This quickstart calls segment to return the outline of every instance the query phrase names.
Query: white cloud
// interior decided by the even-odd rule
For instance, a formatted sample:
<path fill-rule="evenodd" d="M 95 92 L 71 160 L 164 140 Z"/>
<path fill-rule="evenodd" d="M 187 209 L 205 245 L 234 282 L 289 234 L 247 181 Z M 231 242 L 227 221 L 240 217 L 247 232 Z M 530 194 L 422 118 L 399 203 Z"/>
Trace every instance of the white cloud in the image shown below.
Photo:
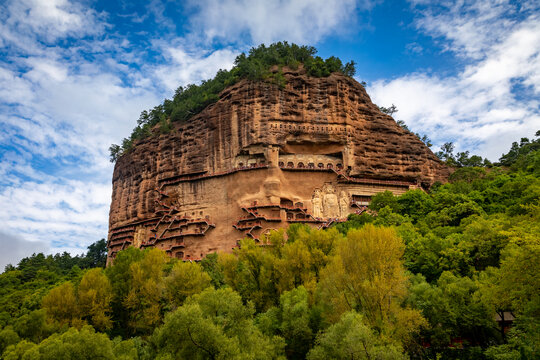
<path fill-rule="evenodd" d="M 46 182 L 26 181 L 16 186 L 6 186 L 0 193 L 0 203 L 5 204 L 0 210 L 0 218 L 2 222 L 4 231 L 22 236 L 26 239 L 32 241 L 38 241 L 48 244 L 55 242 L 64 242 L 72 248 L 84 249 L 90 244 L 107 235 L 107 216 L 110 200 L 111 188 L 109 184 L 97 183 L 90 181 L 72 181 L 63 183 L 47 181 Z"/>
<path fill-rule="evenodd" d="M 0 273 L 4 271 L 5 266 L 9 264 L 16 266 L 23 257 L 28 257 L 35 253 L 43 252 L 47 252 L 49 249 L 48 245 L 44 242 L 28 241 L 20 237 L 1 231 L 0 232 L 0 245 L 2 249 L 0 253 Z"/>
<path fill-rule="evenodd" d="M 8 1 L 3 7 L 3 22 L 5 25 L 0 32 L 4 40 L 16 44 L 13 40 L 25 35 L 32 37 L 37 34 L 39 38 L 48 42 L 52 42 L 59 38 L 70 36 L 80 36 L 99 33 L 105 28 L 105 24 L 99 21 L 99 15 L 93 10 L 67 0 L 18 0 L 16 1 Z"/>
<path fill-rule="evenodd" d="M 162 81 L 166 88 L 173 91 L 181 85 L 186 85 L 192 83 L 197 83 L 202 80 L 212 78 L 219 69 L 230 69 L 234 64 L 234 59 L 239 53 L 231 49 L 224 49 L 211 52 L 207 51 L 188 52 L 183 46 L 176 47 L 168 47 L 164 49 L 165 56 L 167 60 L 167 63 L 156 68 L 155 72 L 155 76 Z"/>
<path fill-rule="evenodd" d="M 61 82 L 67 79 L 67 68 L 58 62 L 52 59 L 35 57 L 31 57 L 26 61 L 31 70 L 26 73 L 25 77 L 35 82 L 39 83 L 46 82 L 50 80 L 57 82 Z"/>
<path fill-rule="evenodd" d="M 417 27 L 434 37 L 443 37 L 446 41 L 445 49 L 452 51 L 462 56 L 474 58 L 482 58 L 490 47 L 505 35 L 515 24 L 517 20 L 511 18 L 518 13 L 519 9 L 506 1 L 494 0 L 470 1 L 461 1 L 423 2 L 411 1 L 419 6 L 422 17 L 417 20 Z M 494 22 L 498 26 L 493 26 Z"/>
<path fill-rule="evenodd" d="M 36 56 L 29 56 L 16 62 L 19 68 L 15 70 L 0 67 L 0 95 L 5 95 L 1 104 L 0 122 L 3 126 L 4 140 L 47 158 L 77 156 L 88 162 L 96 163 L 107 157 L 108 146 L 128 135 L 142 109 L 155 105 L 161 101 L 161 90 L 153 86 L 148 87 L 138 83 L 139 79 L 135 78 L 135 84 L 126 83 L 125 77 L 131 77 L 131 70 L 110 57 L 104 59 L 102 63 L 91 63 L 83 61 L 78 58 L 59 59 L 59 54 L 51 53 L 48 57 Z M 110 171 L 110 166 L 102 162 L 100 166 L 106 165 L 106 169 L 93 169 Z M 6 133 L 10 134 L 8 139 Z"/>
<path fill-rule="evenodd" d="M 314 43 L 326 36 L 345 30 L 353 22 L 357 8 L 369 9 L 374 1 L 367 0 L 345 0 L 341 1 L 323 0 L 298 0 L 294 1 L 272 0 L 203 0 L 191 2 L 197 10 L 192 19 L 193 29 L 201 29 L 205 38 L 210 41 L 216 39 L 229 43 L 239 42 L 247 36 L 250 44 L 268 43 L 285 40 L 298 43 Z"/>
<path fill-rule="evenodd" d="M 5 68 L 0 65 L 0 99 L 5 103 L 16 103 L 20 99 L 24 98 L 32 100 L 33 94 L 30 83 L 24 79 L 21 78 L 16 74 L 10 70 Z"/>
<path fill-rule="evenodd" d="M 140 111 L 159 102 L 155 88 L 148 89 L 126 85 L 119 79 L 120 74 L 103 73 L 91 75 L 71 71 L 67 63 L 52 63 L 46 59 L 30 58 L 26 63 L 30 69 L 25 73 L 6 73 L 8 77 L 22 84 L 20 89 L 31 89 L 12 94 L 9 105 L 1 104 L 0 123 L 2 127 L 1 143 L 15 149 L 1 156 L 0 172 L 3 176 L 0 189 L 0 203 L 9 205 L 0 209 L 0 221 L 4 229 L 32 241 L 41 241 L 57 251 L 82 252 L 89 244 L 106 236 L 111 192 L 112 165 L 108 161 L 108 146 L 128 135 Z M 10 82 L 0 85 L 0 93 L 9 92 Z"/>
<path fill-rule="evenodd" d="M 448 41 L 446 49 L 467 59 L 469 64 L 454 76 L 443 77 L 427 73 L 415 73 L 388 81 L 375 81 L 369 90 L 375 102 L 384 105 L 394 103 L 398 108 L 397 118 L 405 120 L 414 131 L 429 134 L 436 143 L 455 141 L 458 151 L 474 149 L 480 155 L 496 160 L 509 149 L 511 143 L 522 137 L 531 137 L 540 127 L 540 113 L 538 97 L 540 90 L 540 17 L 534 12 L 521 14 L 520 20 L 515 16 L 518 11 L 509 2 L 488 0 L 479 2 L 459 2 L 437 15 L 433 15 L 433 9 L 428 7 L 418 21 L 418 26 L 432 36 Z"/>

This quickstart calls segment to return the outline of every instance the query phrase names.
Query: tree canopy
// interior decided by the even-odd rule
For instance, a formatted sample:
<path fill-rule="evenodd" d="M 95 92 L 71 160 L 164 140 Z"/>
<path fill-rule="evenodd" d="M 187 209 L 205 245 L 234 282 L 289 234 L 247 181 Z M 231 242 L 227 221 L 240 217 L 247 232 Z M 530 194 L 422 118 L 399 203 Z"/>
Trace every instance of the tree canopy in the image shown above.
<path fill-rule="evenodd" d="M 259 241 L 244 239 L 232 253 L 212 253 L 197 264 L 167 257 L 160 249 L 139 249 L 130 247 L 118 253 L 113 265 L 106 269 L 100 268 L 103 241 L 92 245 L 86 255 L 74 258 L 65 253 L 55 256 L 35 255 L 7 268 L 0 276 L 0 359 L 77 359 L 94 358 L 117 359 L 337 359 L 532 359 L 540 357 L 540 179 L 535 167 L 538 151 L 523 143 L 525 149 L 504 166 L 458 168 L 449 183 L 435 185 L 427 192 L 417 189 L 398 196 L 385 192 L 374 195 L 369 210 L 329 229 L 319 231 L 301 223 L 270 233 Z"/>

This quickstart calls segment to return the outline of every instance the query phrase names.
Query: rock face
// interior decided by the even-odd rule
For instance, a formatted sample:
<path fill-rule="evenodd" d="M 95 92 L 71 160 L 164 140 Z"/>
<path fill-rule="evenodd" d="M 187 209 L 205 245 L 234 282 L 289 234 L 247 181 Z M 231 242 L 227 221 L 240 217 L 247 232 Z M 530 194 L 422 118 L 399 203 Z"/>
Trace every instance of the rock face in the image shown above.
<path fill-rule="evenodd" d="M 125 246 L 158 247 L 179 258 L 197 260 L 209 252 L 230 250 L 237 245 L 238 240 L 247 236 L 259 239 L 265 232 L 297 222 L 305 223 L 321 228 L 346 217 L 350 213 L 363 211 L 373 194 L 386 190 L 401 194 L 411 188 L 427 188 L 436 181 L 445 181 L 450 172 L 415 135 L 403 129 L 390 117 L 380 112 L 359 83 L 338 73 L 325 78 L 308 77 L 300 70 L 284 72 L 288 83 L 283 89 L 268 83 L 243 80 L 223 91 L 219 100 L 185 123 L 174 123 L 171 133 L 152 136 L 139 141 L 129 153 L 120 157 L 115 166 L 109 224 L 109 261 Z"/>

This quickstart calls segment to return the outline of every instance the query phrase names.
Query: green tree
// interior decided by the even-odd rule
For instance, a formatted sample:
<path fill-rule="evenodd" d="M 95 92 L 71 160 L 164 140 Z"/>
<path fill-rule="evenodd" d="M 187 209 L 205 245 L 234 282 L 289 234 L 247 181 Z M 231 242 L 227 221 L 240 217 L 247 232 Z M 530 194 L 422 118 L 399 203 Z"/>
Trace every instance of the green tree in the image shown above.
<path fill-rule="evenodd" d="M 431 232 L 424 236 L 414 231 L 414 235 L 410 236 L 404 255 L 406 268 L 413 273 L 421 273 L 430 283 L 437 280 L 443 271 L 449 271 L 457 275 L 468 275 L 472 273 L 473 269 L 473 260 L 470 255 L 471 251 L 471 245 L 461 240 L 459 236 L 452 236 L 443 237 L 435 235 Z"/>
<path fill-rule="evenodd" d="M 152 332 L 154 328 L 161 322 L 161 301 L 164 291 L 164 279 L 163 272 L 167 257 L 164 252 L 156 248 L 152 248 L 144 251 L 142 259 L 133 263 L 129 266 L 128 291 L 122 302 L 126 309 L 129 317 L 128 326 L 135 333 L 147 334 Z"/>
<path fill-rule="evenodd" d="M 15 346 L 8 347 L 4 354 L 4 359 L 28 359 L 45 360 L 68 359 L 88 360 L 92 359 L 117 359 L 113 352 L 113 342 L 104 334 L 96 333 L 93 328 L 88 325 L 79 330 L 72 328 L 61 334 L 54 334 L 37 345 L 25 343 L 20 343 Z M 122 357 L 127 360 L 128 358 Z"/>
<path fill-rule="evenodd" d="M 509 306 L 516 316 L 513 327 L 509 335 L 509 344 L 505 347 L 491 349 L 488 354 L 494 358 L 498 358 L 507 351 L 513 354 L 521 354 L 521 358 L 540 358 L 540 242 L 537 238 L 519 245 L 513 245 L 504 250 L 500 269 L 496 270 L 492 279 L 495 284 L 495 290 L 492 294 L 497 297 L 492 301 L 499 309 Z"/>
<path fill-rule="evenodd" d="M 392 192 L 387 190 L 380 193 L 375 194 L 372 198 L 369 207 L 371 210 L 378 211 L 387 206 L 394 212 L 399 212 L 399 205 L 397 199 Z"/>
<path fill-rule="evenodd" d="M 411 221 L 410 217 L 407 215 L 404 216 L 397 212 L 394 212 L 390 206 L 386 206 L 377 211 L 377 215 L 373 223 L 375 225 L 391 227 L 392 226 L 399 226 L 403 224 L 410 223 Z"/>
<path fill-rule="evenodd" d="M 38 346 L 32 342 L 25 340 L 23 340 L 18 343 L 10 346 L 6 349 L 2 355 L 3 360 L 17 360 L 36 359 L 37 357 L 24 356 Z"/>
<path fill-rule="evenodd" d="M 223 270 L 219 264 L 218 258 L 219 258 L 218 253 L 211 253 L 206 255 L 204 259 L 202 259 L 200 263 L 205 272 L 210 276 L 212 285 L 217 289 L 225 285 L 225 281 L 224 277 Z"/>
<path fill-rule="evenodd" d="M 77 303 L 77 300 L 74 287 L 72 283 L 68 281 L 54 288 L 43 298 L 42 305 L 46 312 L 48 317 L 58 322 L 62 325 L 72 325 L 79 324 L 80 314 Z"/>
<path fill-rule="evenodd" d="M 275 255 L 260 246 L 252 239 L 245 239 L 240 242 L 240 247 L 234 250 L 234 254 L 221 254 L 219 258 L 219 264 L 223 271 L 226 284 L 230 286 L 241 295 L 245 301 L 253 301 L 257 311 L 263 311 L 278 303 L 279 298 L 274 275 Z"/>
<path fill-rule="evenodd" d="M 205 289 L 211 286 L 211 278 L 202 268 L 199 264 L 188 262 L 176 262 L 173 267 L 170 274 L 165 279 L 165 284 L 167 291 L 167 295 L 170 302 L 175 307 L 181 306 L 188 297 L 201 292 Z"/>
<path fill-rule="evenodd" d="M 506 166 L 511 166 L 515 169 L 523 169 L 524 163 L 527 163 L 526 158 L 531 154 L 537 153 L 540 149 L 540 130 L 536 132 L 535 136 L 537 139 L 531 141 L 529 138 L 521 138 L 520 143 L 513 142 L 512 146 L 508 153 L 502 155 L 499 161 L 501 165 Z"/>
<path fill-rule="evenodd" d="M 400 210 L 401 213 L 410 216 L 413 221 L 415 222 L 429 213 L 433 209 L 434 205 L 433 201 L 430 196 L 420 189 L 411 190 L 402 195 L 397 198 L 397 206 Z"/>
<path fill-rule="evenodd" d="M 353 77 L 356 73 L 356 67 L 355 69 L 356 63 L 353 61 L 351 61 L 346 63 L 344 69 L 343 67 L 343 71 L 344 75 L 351 77 Z"/>
<path fill-rule="evenodd" d="M 507 226 L 505 219 L 500 216 L 492 216 L 488 218 L 477 216 L 471 216 L 462 221 L 463 233 L 461 240 L 468 247 L 472 263 L 478 271 L 483 270 L 490 266 L 498 266 L 500 261 L 500 256 L 501 252 L 506 246 L 509 240 L 505 230 Z"/>
<path fill-rule="evenodd" d="M 368 224 L 361 229 L 349 231 L 346 238 L 338 244 L 334 259 L 321 273 L 320 289 L 322 298 L 327 307 L 326 318 L 335 323 L 343 313 L 354 310 L 364 315 L 366 322 L 375 330 L 386 334 L 390 337 L 408 343 L 412 340 L 412 336 L 424 322 L 418 311 L 400 305 L 407 294 L 407 279 L 402 259 L 404 251 L 404 245 L 402 239 L 397 236 L 394 229 L 379 227 Z"/>
<path fill-rule="evenodd" d="M 109 279 L 105 275 L 101 268 L 95 268 L 86 272 L 79 285 L 77 291 L 78 304 L 80 313 L 83 319 L 87 321 L 97 329 L 103 331 L 111 328 L 112 324 L 110 315 L 111 311 L 111 303 L 113 295 Z"/>
<path fill-rule="evenodd" d="M 428 224 L 432 226 L 458 226 L 464 218 L 474 215 L 483 215 L 484 211 L 480 205 L 465 194 L 452 192 L 447 189 L 439 190 L 433 195 L 434 209 L 431 213 L 427 215 L 425 219 Z"/>
<path fill-rule="evenodd" d="M 465 151 L 463 152 L 458 152 L 456 156 L 456 165 L 459 167 L 481 167 L 484 163 L 484 159 L 477 155 L 472 155 L 471 157 L 469 151 Z"/>
<path fill-rule="evenodd" d="M 132 333 L 132 330 L 128 324 L 129 320 L 129 312 L 124 305 L 124 299 L 127 297 L 130 290 L 131 272 L 131 265 L 141 260 L 145 252 L 135 247 L 128 247 L 128 248 L 118 253 L 114 261 L 113 266 L 109 266 L 106 270 L 106 274 L 110 281 L 113 292 L 112 311 L 113 309 L 113 321 L 115 324 L 115 330 L 119 333 L 125 336 Z"/>
<path fill-rule="evenodd" d="M 16 332 L 15 332 L 11 326 L 9 326 L 0 330 L 0 356 L 8 346 L 16 344 L 20 341 L 20 338 Z"/>
<path fill-rule="evenodd" d="M 418 138 L 421 141 L 428 147 L 430 148 L 434 145 L 433 144 L 431 140 L 428 136 L 429 135 L 424 134 L 414 133 Z"/>
<path fill-rule="evenodd" d="M 512 306 L 519 313 L 531 310 L 540 311 L 540 271 L 540 237 L 519 245 L 515 244 L 506 248 L 503 253 L 503 258 L 500 268 L 500 286 L 502 290 L 508 293 L 512 300 Z M 540 316 L 540 312 L 534 313 L 530 315 Z"/>
<path fill-rule="evenodd" d="M 173 358 L 208 359 L 275 359 L 282 358 L 283 341 L 278 338 L 270 338 L 262 334 L 254 325 L 252 317 L 254 311 L 252 307 L 243 305 L 241 297 L 229 288 L 216 290 L 210 288 L 195 296 L 185 304 L 167 316 L 163 326 L 156 330 L 153 336 L 153 341 L 156 346 L 158 359 Z"/>
<path fill-rule="evenodd" d="M 94 268 L 95 267 L 100 267 L 104 268 L 106 264 L 107 254 L 107 245 L 105 239 L 102 239 L 88 246 L 88 250 L 85 256 L 86 262 L 86 267 Z"/>
<path fill-rule="evenodd" d="M 54 331 L 54 327 L 50 326 L 47 322 L 47 318 L 45 310 L 41 309 L 39 310 L 35 310 L 21 316 L 15 319 L 13 323 L 13 327 L 20 337 L 37 343 L 49 335 Z"/>
<path fill-rule="evenodd" d="M 305 283 L 310 289 L 315 289 L 316 279 L 316 274 L 312 270 L 314 265 L 310 251 L 303 241 L 295 241 L 295 242 L 287 244 L 280 249 L 281 256 L 275 260 L 275 273 L 278 283 L 276 284 L 277 290 L 280 294 L 292 289 Z"/>
<path fill-rule="evenodd" d="M 387 108 L 385 107 L 379 107 L 379 110 L 384 113 L 390 116 L 393 116 L 394 113 L 398 112 L 398 111 L 397 107 L 393 104 L 391 106 Z M 400 119 L 401 123 L 399 122 L 398 121 L 398 125 L 402 126 L 403 128 L 404 122 L 401 120 Z M 410 130 L 409 129 L 405 126 L 406 130 Z"/>
<path fill-rule="evenodd" d="M 120 145 L 115 144 L 111 144 L 111 145 L 109 148 L 110 158 L 110 162 L 115 163 L 118 159 L 121 154 L 122 156 L 122 149 Z"/>
<path fill-rule="evenodd" d="M 280 327 L 281 333 L 287 344 L 286 351 L 288 359 L 304 359 L 311 346 L 313 339 L 313 333 L 310 324 L 310 310 L 308 302 L 308 291 L 302 286 L 280 295 L 280 308 L 282 321 Z"/>
<path fill-rule="evenodd" d="M 462 338 L 474 344 L 481 344 L 485 346 L 491 339 L 496 340 L 498 331 L 491 308 L 479 296 L 479 284 L 468 277 L 459 277 L 445 271 L 438 280 L 436 285 L 427 284 L 422 277 L 416 277 L 413 281 L 408 300 L 410 304 L 419 309 L 430 324 L 429 329 L 425 330 L 431 345 L 440 351 L 449 346 L 453 338 Z"/>
<path fill-rule="evenodd" d="M 376 217 L 363 211 L 360 215 L 356 214 L 348 214 L 347 221 L 343 223 L 339 223 L 332 227 L 338 230 L 341 234 L 346 235 L 350 229 L 355 229 L 360 228 L 366 224 L 374 221 Z"/>
<path fill-rule="evenodd" d="M 316 345 L 308 354 L 307 359 L 311 360 L 328 359 L 341 359 L 345 360 L 352 359 L 379 359 L 383 360 L 398 359 L 408 359 L 399 346 L 386 341 L 374 332 L 363 320 L 361 315 L 353 311 L 344 314 L 341 318 L 339 322 L 331 326 L 324 332 L 317 337 Z"/>
<path fill-rule="evenodd" d="M 436 153 L 435 155 L 440 159 L 444 161 L 449 165 L 455 165 L 456 163 L 455 155 L 453 153 L 455 146 L 452 142 L 446 142 L 448 143 L 444 143 L 441 147 L 441 150 Z"/>
<path fill-rule="evenodd" d="M 460 181 L 464 181 L 470 183 L 475 180 L 483 178 L 486 174 L 486 170 L 482 168 L 478 167 L 463 167 L 458 169 L 450 175 L 449 179 L 453 182 Z"/>

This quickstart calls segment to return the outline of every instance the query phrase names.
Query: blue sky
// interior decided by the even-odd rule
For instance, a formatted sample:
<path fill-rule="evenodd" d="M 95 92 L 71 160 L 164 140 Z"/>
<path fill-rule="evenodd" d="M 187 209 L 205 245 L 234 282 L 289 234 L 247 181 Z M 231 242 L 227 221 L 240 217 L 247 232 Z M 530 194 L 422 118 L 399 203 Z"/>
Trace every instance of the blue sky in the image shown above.
<path fill-rule="evenodd" d="M 237 54 L 259 44 L 283 40 L 315 46 L 323 57 L 334 55 L 357 63 L 357 80 L 366 81 L 368 92 L 376 104 L 384 106 L 395 104 L 400 111 L 394 117 L 405 121 L 412 130 L 429 135 L 436 147 L 447 141 L 455 142 L 457 150 L 467 150 L 495 160 L 521 137 L 532 137 L 540 127 L 540 6 L 538 1 L 481 0 L 469 1 L 295 0 L 237 0 L 139 1 L 7 0 L 0 4 L 0 243 L 0 268 L 36 251 L 81 253 L 90 243 L 106 237 L 113 165 L 108 162 L 108 147 L 129 134 L 142 110 L 153 107 L 172 95 L 176 87 L 212 77 L 218 69 L 231 67 Z"/>

